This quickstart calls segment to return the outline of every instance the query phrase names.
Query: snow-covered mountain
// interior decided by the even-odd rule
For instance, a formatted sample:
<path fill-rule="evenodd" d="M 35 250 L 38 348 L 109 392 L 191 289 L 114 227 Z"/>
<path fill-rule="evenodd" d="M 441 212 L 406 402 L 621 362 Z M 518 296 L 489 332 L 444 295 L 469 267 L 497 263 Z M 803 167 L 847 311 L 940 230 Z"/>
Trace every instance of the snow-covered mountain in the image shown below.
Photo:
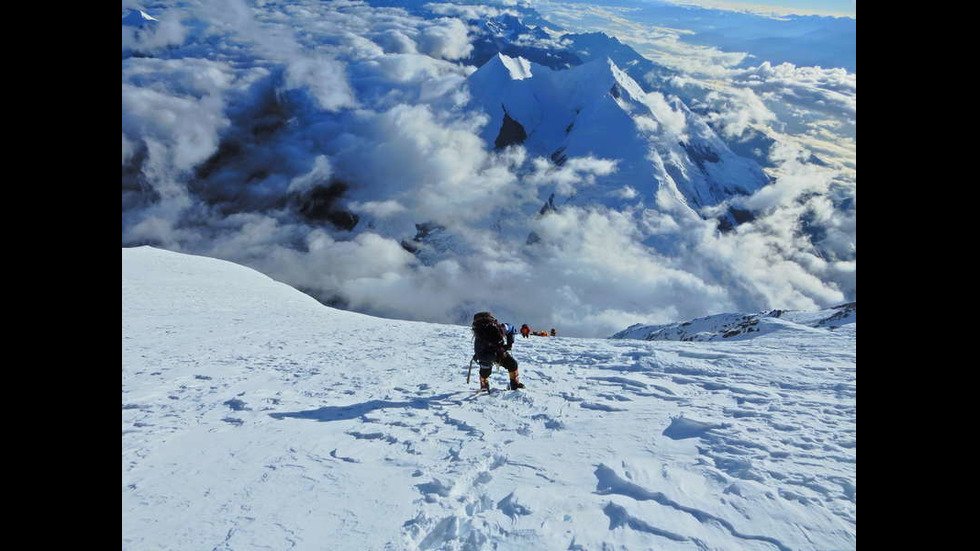
<path fill-rule="evenodd" d="M 548 22 L 527 3 L 483 4 L 388 0 L 343 4 L 301 0 L 236 4 L 232 19 L 220 4 L 164 1 L 122 11 L 122 246 L 148 245 L 236 261 L 294 285 L 329 305 L 401 319 L 464 323 L 474 302 L 546 325 L 564 322 L 566 336 L 607 336 L 637 321 L 685 320 L 711 313 L 836 305 L 856 298 L 856 199 L 854 182 L 838 175 L 855 146 L 856 84 L 853 75 L 768 64 L 733 70 L 734 57 L 683 44 L 683 28 L 637 27 L 632 33 L 597 22 L 615 12 L 573 6 L 566 14 L 586 17 L 579 25 L 558 14 Z M 798 151 L 796 135 L 828 146 Z M 833 144 L 838 121 L 845 140 Z"/>
<path fill-rule="evenodd" d="M 852 331 L 856 330 L 856 301 L 827 309 L 815 311 L 776 310 L 751 314 L 728 313 L 709 316 L 685 322 L 657 325 L 636 324 L 612 336 L 616 339 L 628 339 L 688 341 L 710 341 L 724 339 L 738 340 L 752 338 L 782 330 L 809 331 L 832 331 L 846 326 L 847 330 Z"/>
<path fill-rule="evenodd" d="M 121 20 L 122 25 L 127 26 L 140 28 L 151 27 L 159 23 L 159 20 L 151 16 L 142 10 L 132 9 Z"/>
<path fill-rule="evenodd" d="M 570 45 L 567 47 L 585 62 L 600 59 L 610 59 L 620 68 L 629 74 L 644 90 L 648 91 L 669 89 L 671 93 L 680 93 L 685 89 L 674 85 L 669 81 L 673 77 L 678 76 L 678 72 L 653 62 L 642 56 L 635 50 L 614 37 L 601 32 L 569 34 L 562 35 L 561 40 Z"/>
<path fill-rule="evenodd" d="M 854 331 L 773 331 L 749 341 L 691 342 L 555 338 L 518 339 L 513 350 L 528 389 L 475 396 L 464 380 L 472 347 L 468 327 L 382 319 L 332 309 L 260 273 L 228 262 L 142 247 L 122 250 L 122 549 L 625 549 L 709 549 L 800 550 L 853 549 L 856 545 L 856 344 Z M 497 370 L 491 384 L 502 388 L 507 376 Z"/>
<path fill-rule="evenodd" d="M 738 195 L 750 194 L 768 183 L 768 178 L 755 161 L 734 154 L 701 117 L 689 109 L 680 99 L 655 92 L 648 93 L 610 58 L 597 59 L 566 70 L 554 70 L 524 59 L 497 54 L 468 78 L 471 95 L 490 118 L 482 137 L 498 149 L 520 143 L 533 155 L 548 157 L 558 165 L 573 157 L 593 157 L 616 161 L 617 168 L 613 174 L 601 178 L 598 186 L 574 189 L 576 204 L 597 203 L 619 208 L 631 203 L 673 211 L 679 204 L 698 212 L 703 207 L 717 204 Z"/>

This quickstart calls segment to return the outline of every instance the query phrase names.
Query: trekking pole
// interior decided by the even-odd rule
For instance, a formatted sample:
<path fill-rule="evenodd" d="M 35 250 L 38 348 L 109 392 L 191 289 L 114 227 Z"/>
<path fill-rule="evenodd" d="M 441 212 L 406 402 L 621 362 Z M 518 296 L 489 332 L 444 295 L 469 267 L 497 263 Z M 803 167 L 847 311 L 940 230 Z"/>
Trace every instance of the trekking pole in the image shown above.
<path fill-rule="evenodd" d="M 476 358 L 475 354 L 471 359 L 470 361 L 466 379 L 466 381 L 467 385 L 470 381 L 470 376 L 473 362 Z"/>

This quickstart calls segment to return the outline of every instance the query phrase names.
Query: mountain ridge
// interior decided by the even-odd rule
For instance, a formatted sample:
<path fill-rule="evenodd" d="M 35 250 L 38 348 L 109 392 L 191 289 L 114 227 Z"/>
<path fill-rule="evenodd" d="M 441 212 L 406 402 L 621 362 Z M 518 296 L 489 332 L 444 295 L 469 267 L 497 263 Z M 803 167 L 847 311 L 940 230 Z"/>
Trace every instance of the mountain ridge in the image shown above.
<path fill-rule="evenodd" d="M 702 207 L 713 206 L 740 195 L 749 194 L 770 182 L 758 163 L 735 155 L 704 121 L 677 97 L 647 92 L 610 58 L 598 59 L 565 70 L 555 70 L 522 58 L 513 58 L 499 53 L 468 77 L 472 97 L 490 118 L 481 136 L 488 143 L 498 143 L 505 122 L 519 124 L 526 134 L 525 140 L 505 142 L 523 145 L 533 155 L 551 158 L 558 166 L 569 157 L 596 157 L 617 161 L 617 172 L 601 178 L 596 189 L 576 189 L 577 203 L 597 202 L 616 208 L 639 203 L 667 210 L 676 208 L 667 197 L 700 215 Z M 640 193 L 625 201 L 616 191 L 627 186 Z"/>
<path fill-rule="evenodd" d="M 740 340 L 749 339 L 779 331 L 791 330 L 800 331 L 815 330 L 832 331 L 846 327 L 847 330 L 856 330 L 856 301 L 825 309 L 810 311 L 777 309 L 756 313 L 724 313 L 694 319 L 689 321 L 655 325 L 635 324 L 609 337 L 613 339 L 635 339 L 653 341 L 667 341 L 704 342 L 722 340 Z"/>

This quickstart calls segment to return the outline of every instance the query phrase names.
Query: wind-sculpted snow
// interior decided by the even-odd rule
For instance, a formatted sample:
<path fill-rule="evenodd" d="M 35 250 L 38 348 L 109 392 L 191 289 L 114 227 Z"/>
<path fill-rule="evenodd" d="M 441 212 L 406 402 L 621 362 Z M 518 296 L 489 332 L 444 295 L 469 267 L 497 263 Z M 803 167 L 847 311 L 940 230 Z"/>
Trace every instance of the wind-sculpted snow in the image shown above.
<path fill-rule="evenodd" d="M 139 247 L 122 251 L 122 461 L 123 549 L 598 549 L 603 548 L 811 550 L 856 548 L 856 344 L 853 331 L 778 331 L 740 342 L 664 342 L 536 337 L 517 340 L 513 349 L 526 390 L 505 391 L 506 373 L 494 372 L 491 395 L 475 395 L 464 380 L 472 347 L 468 327 L 380 319 L 333 309 L 249 269 L 216 260 Z"/>

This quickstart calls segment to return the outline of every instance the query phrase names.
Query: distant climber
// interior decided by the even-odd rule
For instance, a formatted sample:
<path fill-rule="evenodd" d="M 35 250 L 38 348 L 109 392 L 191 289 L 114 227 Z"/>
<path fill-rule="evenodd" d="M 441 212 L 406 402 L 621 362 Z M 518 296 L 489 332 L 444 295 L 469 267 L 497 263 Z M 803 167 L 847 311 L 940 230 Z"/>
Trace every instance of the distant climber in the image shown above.
<path fill-rule="evenodd" d="M 479 373 L 481 390 L 489 390 L 489 379 L 494 364 L 500 365 L 508 370 L 511 391 L 526 387 L 519 382 L 518 363 L 508 352 L 513 347 L 516 331 L 514 326 L 508 323 L 501 323 L 489 312 L 475 313 L 471 327 L 474 335 L 474 357 L 480 365 Z"/>
<path fill-rule="evenodd" d="M 556 331 L 553 327 L 550 332 L 550 335 L 553 337 L 557 336 L 556 335 Z"/>
<path fill-rule="evenodd" d="M 523 338 L 529 338 L 529 334 L 532 332 L 527 324 L 523 324 L 520 330 L 520 332 Z"/>

